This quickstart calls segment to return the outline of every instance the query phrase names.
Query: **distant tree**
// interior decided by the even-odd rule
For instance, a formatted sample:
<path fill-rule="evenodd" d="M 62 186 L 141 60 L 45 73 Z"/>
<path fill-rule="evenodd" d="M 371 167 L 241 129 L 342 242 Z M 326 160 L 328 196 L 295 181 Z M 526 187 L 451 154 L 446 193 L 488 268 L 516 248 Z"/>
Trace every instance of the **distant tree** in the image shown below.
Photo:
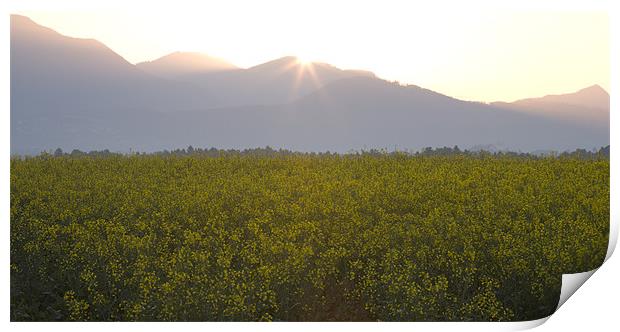
<path fill-rule="evenodd" d="M 85 153 L 78 149 L 75 149 L 71 151 L 70 155 L 73 156 L 80 156 L 85 154 Z"/>
<path fill-rule="evenodd" d="M 64 154 L 62 149 L 61 148 L 57 148 L 54 152 L 54 156 L 57 157 L 63 156 L 63 154 Z"/>
<path fill-rule="evenodd" d="M 608 158 L 610 157 L 610 145 L 606 145 L 608 146 L 602 147 L 600 148 L 598 152 L 601 156 Z"/>

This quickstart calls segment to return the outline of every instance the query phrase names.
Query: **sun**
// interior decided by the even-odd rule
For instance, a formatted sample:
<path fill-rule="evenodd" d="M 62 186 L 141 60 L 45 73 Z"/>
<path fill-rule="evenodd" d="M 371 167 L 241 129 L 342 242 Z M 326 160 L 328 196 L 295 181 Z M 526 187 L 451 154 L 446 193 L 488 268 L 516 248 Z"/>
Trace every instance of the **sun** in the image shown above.
<path fill-rule="evenodd" d="M 307 66 L 311 64 L 312 64 L 312 60 L 309 59 L 309 58 L 302 56 L 296 56 L 297 62 L 299 65 L 303 66 Z"/>
<path fill-rule="evenodd" d="M 291 90 L 292 93 L 296 94 L 303 85 L 311 84 L 313 86 L 317 88 L 321 85 L 320 81 L 315 68 L 314 62 L 307 57 L 299 56 L 295 56 L 295 61 L 291 62 L 289 67 L 295 71 L 295 78 Z"/>

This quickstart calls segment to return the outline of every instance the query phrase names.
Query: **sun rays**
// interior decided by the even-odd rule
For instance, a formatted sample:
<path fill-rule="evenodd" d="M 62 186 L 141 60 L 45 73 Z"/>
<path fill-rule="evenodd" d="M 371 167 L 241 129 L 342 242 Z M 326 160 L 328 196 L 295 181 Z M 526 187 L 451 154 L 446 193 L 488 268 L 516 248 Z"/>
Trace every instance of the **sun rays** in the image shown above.
<path fill-rule="evenodd" d="M 298 65 L 303 66 L 301 67 L 307 66 L 312 64 L 312 60 L 308 59 L 310 58 L 300 56 L 296 56 L 296 61 Z"/>
<path fill-rule="evenodd" d="M 296 57 L 295 61 L 291 62 L 290 68 L 295 71 L 295 79 L 293 84 L 291 88 L 290 95 L 293 96 L 297 95 L 300 89 L 304 88 L 303 84 L 310 84 L 313 89 L 319 88 L 322 84 L 320 78 L 317 74 L 316 68 L 317 64 L 306 58 Z"/>

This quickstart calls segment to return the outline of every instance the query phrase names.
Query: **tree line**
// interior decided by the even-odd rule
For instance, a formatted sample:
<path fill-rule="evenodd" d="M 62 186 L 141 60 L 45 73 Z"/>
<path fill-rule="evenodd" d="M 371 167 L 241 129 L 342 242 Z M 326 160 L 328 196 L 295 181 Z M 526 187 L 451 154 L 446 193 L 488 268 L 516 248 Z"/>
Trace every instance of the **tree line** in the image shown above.
<path fill-rule="evenodd" d="M 407 150 L 403 151 L 396 150 L 390 151 L 386 149 L 351 150 L 343 154 L 328 151 L 322 152 L 303 152 L 286 149 L 275 149 L 269 146 L 256 148 L 238 149 L 196 148 L 191 145 L 185 148 L 152 152 L 139 152 L 133 151 L 129 153 L 113 152 L 107 149 L 101 150 L 82 151 L 74 148 L 70 153 L 58 148 L 52 153 L 45 151 L 41 152 L 40 156 L 66 157 L 81 157 L 85 156 L 96 157 L 131 155 L 177 156 L 194 155 L 210 157 L 237 156 L 318 156 L 341 155 L 369 155 L 373 156 L 388 155 L 419 156 L 449 156 L 453 155 L 470 156 L 503 156 L 529 158 L 549 158 L 547 157 L 590 159 L 610 159 L 610 145 L 595 150 L 579 149 L 561 152 L 551 151 L 540 153 L 505 151 L 496 151 L 460 149 L 457 144 L 453 147 L 427 147 L 418 151 Z"/>

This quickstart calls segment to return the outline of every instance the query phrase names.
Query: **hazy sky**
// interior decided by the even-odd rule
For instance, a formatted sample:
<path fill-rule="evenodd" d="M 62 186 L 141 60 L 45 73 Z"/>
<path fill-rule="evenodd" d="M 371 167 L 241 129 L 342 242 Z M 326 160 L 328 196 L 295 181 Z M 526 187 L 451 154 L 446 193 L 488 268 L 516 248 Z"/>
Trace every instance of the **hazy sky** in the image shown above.
<path fill-rule="evenodd" d="M 96 38 L 133 63 L 153 59 L 175 51 L 197 51 L 223 58 L 241 67 L 247 67 L 286 55 L 296 55 L 307 60 L 327 62 L 345 69 L 367 69 L 385 79 L 414 84 L 462 99 L 483 101 L 512 100 L 555 93 L 571 92 L 596 83 L 609 91 L 610 51 L 608 14 L 599 7 L 572 5 L 575 1 L 553 2 L 545 6 L 538 4 L 550 2 L 506 1 L 501 6 L 485 1 L 323 1 L 319 0 L 277 1 L 188 1 L 160 2 L 156 5 L 132 1 L 130 6 L 120 5 L 114 1 L 42 1 L 25 1 L 13 2 L 13 12 L 28 16 L 38 23 L 52 28 L 63 34 L 75 37 Z"/>

